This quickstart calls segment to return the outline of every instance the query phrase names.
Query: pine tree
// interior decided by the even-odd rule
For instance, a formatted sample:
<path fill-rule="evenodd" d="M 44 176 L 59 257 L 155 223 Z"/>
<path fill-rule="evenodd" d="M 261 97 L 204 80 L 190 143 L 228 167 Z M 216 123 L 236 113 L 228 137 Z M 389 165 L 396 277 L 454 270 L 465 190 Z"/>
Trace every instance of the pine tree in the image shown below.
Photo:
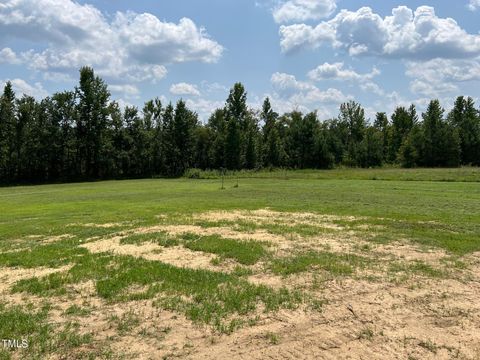
<path fill-rule="evenodd" d="M 7 82 L 0 100 L 0 183 L 7 183 L 13 180 L 15 168 L 15 129 L 16 125 L 15 112 L 15 95 L 11 83 Z"/>
<path fill-rule="evenodd" d="M 26 181 L 33 181 L 31 172 L 32 160 L 32 144 L 35 139 L 36 135 L 33 131 L 33 127 L 34 127 L 37 104 L 34 98 L 29 96 L 24 96 L 19 100 L 17 100 L 17 117 L 15 143 L 16 159 L 16 177 L 14 180 L 19 182 Z"/>
<path fill-rule="evenodd" d="M 263 130 L 263 165 L 267 167 L 276 167 L 280 165 L 280 158 L 281 154 L 279 134 L 278 132 L 277 123 L 278 114 L 274 112 L 271 106 L 269 98 L 267 97 L 264 102 L 262 107 L 262 111 L 260 117 L 264 123 Z"/>
<path fill-rule="evenodd" d="M 391 135 L 389 147 L 389 160 L 392 162 L 396 161 L 399 154 L 400 148 L 411 130 L 418 120 L 418 115 L 417 117 L 415 106 L 411 105 L 408 110 L 404 107 L 397 107 L 392 115 Z"/>
<path fill-rule="evenodd" d="M 377 167 L 381 166 L 384 158 L 383 136 L 382 132 L 374 127 L 367 127 L 365 131 L 365 135 L 360 145 L 359 165 L 363 167 Z"/>
<path fill-rule="evenodd" d="M 387 115 L 385 112 L 378 112 L 375 119 L 374 124 L 374 128 L 381 132 L 382 136 L 382 143 L 383 151 L 382 162 L 387 161 L 388 157 L 389 137 L 390 127 Z"/>
<path fill-rule="evenodd" d="M 77 114 L 76 112 L 75 93 L 70 91 L 63 92 L 57 93 L 52 96 L 52 101 L 53 121 L 58 131 L 55 132 L 58 139 L 59 162 L 57 171 L 58 171 L 60 177 L 66 179 L 71 179 L 75 178 L 75 146 L 76 148 L 75 139 L 74 126 Z"/>
<path fill-rule="evenodd" d="M 226 117 L 225 155 L 225 164 L 228 169 L 240 169 L 241 163 L 241 153 L 245 154 L 245 146 L 242 150 L 242 144 L 241 140 L 247 128 L 247 104 L 246 106 L 247 95 L 243 86 L 241 83 L 236 83 L 231 90 L 227 100 L 225 109 Z"/>
<path fill-rule="evenodd" d="M 465 98 L 461 96 L 456 99 L 454 107 L 449 116 L 449 118 L 452 124 L 458 131 L 460 141 L 461 153 L 461 163 L 464 164 L 480 165 L 480 117 L 475 107 L 475 103 L 471 97 Z"/>
<path fill-rule="evenodd" d="M 441 106 L 439 100 L 432 100 L 429 104 L 426 112 L 422 114 L 423 119 L 424 137 L 424 157 L 423 161 L 425 166 L 438 166 L 441 162 L 441 152 L 440 148 L 442 133 L 442 126 L 444 110 Z"/>
<path fill-rule="evenodd" d="M 105 162 L 105 150 L 103 147 L 107 131 L 108 105 L 110 94 L 104 81 L 94 74 L 93 68 L 83 67 L 80 71 L 80 83 L 76 90 L 76 94 L 78 98 L 77 141 L 77 149 L 79 169 L 80 175 L 90 178 L 97 178 L 103 175 L 101 172 L 102 166 Z"/>
<path fill-rule="evenodd" d="M 366 125 L 365 112 L 361 105 L 351 100 L 350 102 L 342 104 L 340 107 L 340 114 L 339 119 L 344 125 L 347 130 L 346 144 L 347 152 L 344 161 L 346 164 L 355 166 L 359 165 L 360 159 L 359 160 L 360 152 L 360 144 L 364 138 Z"/>
<path fill-rule="evenodd" d="M 226 110 L 222 109 L 216 109 L 210 117 L 208 121 L 207 126 L 211 133 L 212 143 L 209 152 L 209 162 L 211 167 L 217 169 L 221 169 L 226 167 L 226 145 L 227 123 L 225 117 Z"/>
<path fill-rule="evenodd" d="M 194 152 L 193 154 L 195 144 L 194 139 L 194 132 L 198 122 L 197 114 L 194 113 L 187 109 L 185 102 L 181 100 L 176 103 L 174 119 L 174 147 L 176 148 L 173 175 L 176 176 L 182 175 L 193 163 L 194 157 Z"/>

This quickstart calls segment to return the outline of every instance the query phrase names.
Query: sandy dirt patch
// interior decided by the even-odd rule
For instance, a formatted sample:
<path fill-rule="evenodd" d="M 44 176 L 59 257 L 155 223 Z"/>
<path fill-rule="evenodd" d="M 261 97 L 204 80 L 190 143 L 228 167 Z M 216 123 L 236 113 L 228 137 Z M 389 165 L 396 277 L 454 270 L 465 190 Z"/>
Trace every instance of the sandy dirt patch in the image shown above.
<path fill-rule="evenodd" d="M 58 268 L 50 268 L 40 267 L 28 269 L 22 268 L 0 268 L 0 293 L 3 294 L 9 291 L 10 287 L 17 281 L 34 277 L 41 277 L 46 276 L 53 273 L 61 272 L 65 272 L 69 270 L 72 266 L 68 265 Z"/>
<path fill-rule="evenodd" d="M 216 255 L 200 252 L 192 251 L 181 246 L 167 247 L 163 247 L 153 243 L 145 243 L 140 245 L 132 244 L 120 244 L 121 237 L 115 237 L 80 245 L 93 253 L 110 252 L 117 255 L 128 255 L 136 257 L 143 258 L 147 260 L 164 262 L 176 266 L 197 269 L 207 269 L 215 271 L 225 270 L 223 267 L 221 268 L 212 265 L 211 261 L 216 258 Z"/>
<path fill-rule="evenodd" d="M 301 212 L 280 212 L 267 209 L 258 209 L 260 210 L 248 211 L 243 210 L 223 211 L 213 211 L 200 214 L 194 217 L 196 220 L 215 221 L 247 221 L 259 224 L 280 224 L 288 226 L 305 225 L 317 226 L 321 228 L 326 228 L 336 230 L 341 230 L 345 227 L 334 223 L 334 221 L 351 221 L 360 220 L 360 218 L 349 216 L 339 216 Z"/>

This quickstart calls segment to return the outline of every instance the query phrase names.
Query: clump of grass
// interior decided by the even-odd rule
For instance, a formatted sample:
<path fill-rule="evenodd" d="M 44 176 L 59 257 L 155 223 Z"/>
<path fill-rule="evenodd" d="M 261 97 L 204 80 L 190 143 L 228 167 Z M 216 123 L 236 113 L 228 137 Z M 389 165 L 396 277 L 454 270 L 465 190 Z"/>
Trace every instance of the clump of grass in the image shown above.
<path fill-rule="evenodd" d="M 58 267 L 70 263 L 77 257 L 88 253 L 88 250 L 77 246 L 78 242 L 72 239 L 69 239 L 46 245 L 40 245 L 29 249 L 16 252 L 0 253 L 0 266 L 32 268 L 45 266 L 46 267 Z"/>
<path fill-rule="evenodd" d="M 184 245 L 187 248 L 194 251 L 199 251 L 216 254 L 226 258 L 231 258 L 244 265 L 252 265 L 259 261 L 267 252 L 263 243 L 251 240 L 247 241 L 240 241 L 221 237 L 217 235 L 205 236 L 200 236 L 189 234 L 185 234 L 183 238 L 185 240 Z"/>
<path fill-rule="evenodd" d="M 47 319 L 49 308 L 47 305 L 36 311 L 30 310 L 20 306 L 7 306 L 4 304 L 0 304 L 0 339 L 12 339 L 21 340 L 26 339 L 28 343 L 28 348 L 15 350 L 37 355 L 44 354 L 50 350 L 52 326 L 48 323 Z M 10 359 L 9 352 L 3 349 L 3 343 L 0 349 L 0 358 Z"/>
<path fill-rule="evenodd" d="M 115 315 L 110 318 L 110 322 L 114 324 L 120 336 L 130 333 L 132 329 L 133 329 L 140 325 L 141 321 L 140 322 L 140 317 L 131 310 L 119 316 Z"/>
<path fill-rule="evenodd" d="M 374 336 L 374 332 L 373 331 L 370 327 L 366 327 L 360 331 L 358 335 L 358 339 L 371 341 L 372 340 Z"/>
<path fill-rule="evenodd" d="M 120 240 L 120 244 L 141 244 L 149 242 L 157 244 L 165 247 L 169 247 L 176 246 L 180 243 L 178 239 L 169 235 L 165 232 L 155 232 L 157 233 L 137 234 L 132 234 L 125 237 Z"/>
<path fill-rule="evenodd" d="M 271 345 L 276 345 L 280 343 L 280 337 L 278 334 L 271 332 L 267 332 L 265 335 L 265 337 Z"/>
<path fill-rule="evenodd" d="M 426 340 L 428 341 L 420 341 L 418 345 L 423 348 L 435 354 L 436 354 L 438 350 L 438 346 L 430 340 Z"/>
<path fill-rule="evenodd" d="M 271 265 L 272 271 L 277 274 L 286 276 L 291 274 L 303 272 L 315 267 L 328 272 L 334 275 L 349 275 L 353 273 L 355 267 L 363 266 L 367 263 L 367 259 L 356 255 L 348 254 L 337 254 L 329 252 L 319 252 L 312 251 L 287 258 L 279 259 L 274 259 Z"/>
<path fill-rule="evenodd" d="M 73 348 L 75 348 L 92 342 L 93 338 L 92 334 L 81 334 L 78 332 L 79 324 L 70 322 L 65 325 L 65 327 L 57 334 L 57 338 L 55 344 L 56 350 L 62 349 L 63 351 L 67 351 Z"/>
<path fill-rule="evenodd" d="M 237 275 L 198 269 L 181 268 L 155 261 L 151 261 L 127 256 L 116 256 L 97 254 L 90 254 L 79 259 L 77 264 L 64 274 L 52 274 L 42 278 L 25 279 L 17 283 L 14 287 L 14 291 L 26 291 L 37 295 L 46 296 L 57 293 L 71 284 L 89 280 L 95 280 L 97 295 L 109 301 L 123 301 L 154 298 L 157 294 L 162 294 L 162 298 L 157 301 L 157 305 L 183 313 L 193 321 L 211 324 L 218 328 L 225 326 L 223 319 L 236 315 L 243 316 L 255 310 L 260 302 L 266 311 L 272 311 L 282 308 L 293 308 L 303 300 L 302 294 L 285 289 L 275 290 L 265 286 L 254 285 L 242 279 Z M 144 292 L 131 295 L 127 291 L 133 287 L 147 287 Z"/>
<path fill-rule="evenodd" d="M 392 273 L 402 273 L 407 276 L 415 274 L 432 278 L 443 278 L 447 276 L 445 272 L 421 261 L 415 261 L 410 263 L 400 262 L 395 262 L 390 265 L 389 270 Z"/>
<path fill-rule="evenodd" d="M 91 313 L 91 310 L 85 307 L 81 307 L 75 304 L 73 305 L 72 305 L 65 310 L 64 314 L 70 316 L 78 316 L 82 317 L 87 316 Z"/>

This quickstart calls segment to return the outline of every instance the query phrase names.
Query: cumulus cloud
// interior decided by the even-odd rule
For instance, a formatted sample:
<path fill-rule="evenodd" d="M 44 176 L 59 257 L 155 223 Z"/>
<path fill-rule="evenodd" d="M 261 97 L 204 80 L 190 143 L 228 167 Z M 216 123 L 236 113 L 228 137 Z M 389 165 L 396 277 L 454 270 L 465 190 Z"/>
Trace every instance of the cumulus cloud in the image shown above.
<path fill-rule="evenodd" d="M 140 91 L 137 86 L 133 85 L 125 84 L 120 85 L 114 84 L 115 85 L 110 85 L 108 86 L 109 90 L 113 93 L 120 94 L 124 97 L 128 99 L 138 99 L 140 94 Z"/>
<path fill-rule="evenodd" d="M 0 63 L 14 64 L 18 64 L 21 63 L 20 59 L 18 58 L 16 54 L 12 49 L 7 47 L 1 50 L 0 51 Z"/>
<path fill-rule="evenodd" d="M 325 62 L 325 63 L 312 70 L 308 73 L 308 77 L 312 80 L 318 81 L 323 80 L 338 80 L 357 81 L 370 80 L 376 76 L 380 74 L 380 72 L 377 68 L 373 68 L 372 72 L 365 74 L 360 74 L 356 72 L 352 69 L 346 69 L 343 62 L 331 63 Z"/>
<path fill-rule="evenodd" d="M 368 82 L 360 84 L 360 87 L 364 92 L 371 93 L 381 96 L 383 96 L 385 95 L 385 91 L 377 84 L 371 81 Z"/>
<path fill-rule="evenodd" d="M 338 0 L 289 0 L 281 3 L 274 8 L 272 13 L 275 21 L 278 23 L 286 23 L 296 21 L 319 20 L 319 19 L 326 18 L 333 14 L 337 7 L 336 2 Z"/>
<path fill-rule="evenodd" d="M 182 82 L 183 83 L 172 84 L 169 91 L 172 94 L 180 96 L 200 96 L 200 92 L 196 86 L 188 83 Z"/>
<path fill-rule="evenodd" d="M 453 18 L 438 18 L 433 7 L 425 6 L 419 7 L 414 11 L 405 6 L 400 6 L 392 10 L 392 16 L 387 16 L 383 18 L 368 7 L 363 7 L 356 11 L 343 10 L 332 19 L 321 23 L 314 27 L 303 24 L 298 24 L 280 27 L 281 45 L 283 51 L 288 52 L 304 48 L 317 48 L 324 43 L 331 43 L 336 49 L 341 49 L 353 56 L 363 55 L 426 60 L 436 58 L 471 58 L 480 54 L 480 35 L 467 33 Z"/>
<path fill-rule="evenodd" d="M 17 97 L 21 97 L 22 95 L 26 95 L 31 96 L 39 100 L 44 98 L 49 95 L 47 91 L 43 88 L 41 83 L 37 82 L 33 85 L 28 83 L 23 79 L 15 78 L 16 79 L 8 80 L 0 80 L 1 89 L 3 89 L 7 81 L 11 82 L 13 89 L 17 96 Z"/>
<path fill-rule="evenodd" d="M 206 122 L 210 116 L 216 109 L 224 107 L 224 102 L 209 99 L 201 98 L 194 99 L 187 99 L 186 102 L 187 107 L 194 111 L 198 114 L 200 121 Z"/>
<path fill-rule="evenodd" d="M 303 91 L 307 91 L 315 89 L 315 86 L 306 82 L 298 81 L 294 75 L 283 73 L 275 72 L 277 73 L 272 74 L 271 79 L 272 84 L 275 89 L 283 92 L 292 90 L 296 91 L 298 90 Z"/>
<path fill-rule="evenodd" d="M 468 5 L 468 9 L 472 11 L 475 11 L 480 8 L 480 0 L 470 0 Z"/>
<path fill-rule="evenodd" d="M 475 59 L 435 59 L 424 62 L 407 62 L 406 67 L 406 75 L 413 79 L 410 85 L 410 90 L 415 93 L 431 97 L 438 97 L 444 94 L 459 92 L 459 86 L 461 83 L 480 80 L 480 58 Z"/>
<path fill-rule="evenodd" d="M 325 104 L 339 104 L 351 98 L 351 97 L 343 94 L 340 90 L 333 88 L 329 88 L 325 90 L 322 90 L 310 83 L 297 80 L 295 76 L 290 74 L 276 72 L 272 75 L 271 80 L 272 86 L 280 97 L 282 97 L 292 103 L 304 106 L 318 104 L 318 105 Z"/>
<path fill-rule="evenodd" d="M 34 2 L 27 0 L 8 0 L 0 4 L 0 39 L 16 39 L 33 41 L 45 49 L 41 51 L 29 50 L 21 52 L 20 57 L 32 69 L 47 72 L 67 72 L 85 65 L 94 66 L 98 73 L 104 76 L 132 81 L 158 80 L 163 78 L 167 72 L 166 65 L 173 63 L 196 61 L 210 63 L 218 61 L 222 54 L 224 48 L 215 41 L 211 39 L 203 28 L 199 28 L 193 21 L 187 18 L 181 19 L 178 24 L 160 21 L 156 16 L 147 13 L 143 14 L 117 12 L 112 19 L 108 18 L 92 5 L 82 4 L 69 0 L 39 0 Z"/>

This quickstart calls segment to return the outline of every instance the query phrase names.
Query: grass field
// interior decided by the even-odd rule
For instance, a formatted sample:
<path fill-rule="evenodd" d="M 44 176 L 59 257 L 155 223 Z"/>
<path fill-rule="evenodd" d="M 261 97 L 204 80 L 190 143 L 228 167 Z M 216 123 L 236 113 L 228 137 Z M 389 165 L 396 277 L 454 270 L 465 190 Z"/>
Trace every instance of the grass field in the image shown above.
<path fill-rule="evenodd" d="M 406 359 L 445 358 L 480 359 L 480 169 L 466 169 L 287 171 L 227 174 L 223 188 L 218 172 L 195 174 L 203 179 L 157 179 L 0 188 L 0 339 L 28 340 L 28 348 L 0 347 L 0 359 L 59 358 L 115 359 L 208 358 L 399 358 Z"/>

